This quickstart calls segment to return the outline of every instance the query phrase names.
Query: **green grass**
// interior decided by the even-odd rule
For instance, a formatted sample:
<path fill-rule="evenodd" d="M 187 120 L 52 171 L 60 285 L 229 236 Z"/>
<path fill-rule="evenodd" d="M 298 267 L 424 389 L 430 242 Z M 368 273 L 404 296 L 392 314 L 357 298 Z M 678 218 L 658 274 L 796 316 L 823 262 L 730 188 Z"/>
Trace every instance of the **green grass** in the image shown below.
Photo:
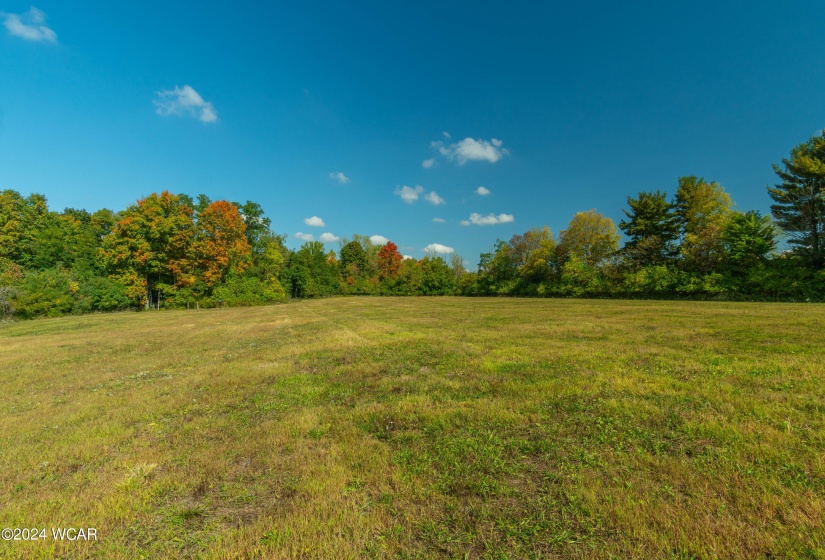
<path fill-rule="evenodd" d="M 825 308 L 817 305 L 671 302 L 359 297 L 311 301 L 270 307 L 82 316 L 0 325 L 0 527 L 97 527 L 98 542 L 0 542 L 0 558 L 673 558 L 825 558 Z"/>

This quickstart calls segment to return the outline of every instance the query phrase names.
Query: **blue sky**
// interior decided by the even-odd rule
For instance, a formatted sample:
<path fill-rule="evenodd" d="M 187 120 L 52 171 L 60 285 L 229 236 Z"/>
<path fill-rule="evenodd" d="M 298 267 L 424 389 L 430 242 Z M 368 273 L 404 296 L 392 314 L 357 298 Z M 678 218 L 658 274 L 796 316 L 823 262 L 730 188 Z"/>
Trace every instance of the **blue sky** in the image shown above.
<path fill-rule="evenodd" d="M 472 265 L 496 242 L 539 225 L 563 230 L 575 212 L 595 208 L 619 223 L 627 196 L 658 188 L 673 194 L 679 175 L 697 175 L 722 183 L 741 209 L 769 210 L 765 187 L 776 179 L 770 166 L 825 125 L 825 66 L 821 38 L 825 9 L 823 2 L 694 2 L 689 6 L 655 2 L 413 2 L 292 2 L 286 3 L 50 2 L 1 2 L 0 8 L 0 189 L 45 193 L 52 208 L 122 209 L 144 195 L 161 190 L 260 203 L 292 248 L 301 244 L 298 233 L 331 239 L 359 234 L 383 236 L 396 242 L 405 254 L 420 258 L 431 243 L 456 250 Z"/>

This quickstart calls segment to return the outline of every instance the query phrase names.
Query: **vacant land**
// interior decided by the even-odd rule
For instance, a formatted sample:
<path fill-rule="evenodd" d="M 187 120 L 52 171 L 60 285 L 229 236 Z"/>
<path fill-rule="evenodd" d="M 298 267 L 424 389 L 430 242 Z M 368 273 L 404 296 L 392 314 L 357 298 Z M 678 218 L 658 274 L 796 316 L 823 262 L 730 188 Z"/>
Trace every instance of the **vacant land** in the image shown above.
<path fill-rule="evenodd" d="M 302 302 L 272 307 L 101 315 L 30 321 L 0 327 L 0 527 L 47 528 L 47 540 L 0 542 L 0 557 L 222 558 L 825 558 L 825 307 L 811 305 L 656 302 L 365 297 Z M 56 541 L 51 528 L 96 528 L 98 541 Z"/>

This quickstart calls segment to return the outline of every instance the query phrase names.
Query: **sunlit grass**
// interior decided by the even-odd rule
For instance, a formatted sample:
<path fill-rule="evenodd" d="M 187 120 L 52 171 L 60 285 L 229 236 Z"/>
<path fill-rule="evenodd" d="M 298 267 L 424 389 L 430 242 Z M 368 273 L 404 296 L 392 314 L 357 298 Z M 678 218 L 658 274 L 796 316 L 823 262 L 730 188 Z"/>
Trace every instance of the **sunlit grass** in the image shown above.
<path fill-rule="evenodd" d="M 0 557 L 221 558 L 825 558 L 825 308 L 813 305 L 433 298 L 341 298 L 256 308 L 114 314 L 29 321 L 0 326 L 0 527 L 97 527 L 97 542 L 0 542 Z"/>

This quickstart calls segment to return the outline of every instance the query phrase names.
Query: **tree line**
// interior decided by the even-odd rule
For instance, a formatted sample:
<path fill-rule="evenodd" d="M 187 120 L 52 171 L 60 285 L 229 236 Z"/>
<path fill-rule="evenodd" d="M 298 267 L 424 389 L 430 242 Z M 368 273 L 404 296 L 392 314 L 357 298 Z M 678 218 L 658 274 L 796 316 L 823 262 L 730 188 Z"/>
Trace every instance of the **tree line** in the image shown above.
<path fill-rule="evenodd" d="M 547 227 L 533 228 L 506 241 L 498 239 L 491 251 L 480 255 L 477 271 L 466 271 L 460 255 L 428 255 L 421 259 L 403 258 L 393 241 L 379 246 L 360 234 L 341 241 L 338 253 L 313 240 L 292 251 L 285 246 L 286 235 L 275 234 L 260 205 L 248 200 L 245 204 L 165 192 L 154 193 L 118 213 L 105 209 L 92 213 L 67 207 L 63 212 L 50 211 L 42 194 L 25 197 L 12 190 L 0 191 L 0 316 L 30 317 L 139 308 L 175 308 L 265 304 L 292 298 L 322 297 L 336 294 L 601 297 L 638 297 L 785 300 L 822 300 L 825 296 L 825 132 L 795 147 L 774 170 L 780 181 L 767 191 L 773 201 L 771 216 L 736 210 L 729 194 L 717 183 L 694 176 L 679 177 L 673 198 L 660 190 L 628 196 L 624 219 L 618 224 L 594 210 L 579 212 L 557 236 Z M 790 249 L 777 252 L 778 239 L 786 238 Z M 627 237 L 621 248 L 619 230 Z"/>

